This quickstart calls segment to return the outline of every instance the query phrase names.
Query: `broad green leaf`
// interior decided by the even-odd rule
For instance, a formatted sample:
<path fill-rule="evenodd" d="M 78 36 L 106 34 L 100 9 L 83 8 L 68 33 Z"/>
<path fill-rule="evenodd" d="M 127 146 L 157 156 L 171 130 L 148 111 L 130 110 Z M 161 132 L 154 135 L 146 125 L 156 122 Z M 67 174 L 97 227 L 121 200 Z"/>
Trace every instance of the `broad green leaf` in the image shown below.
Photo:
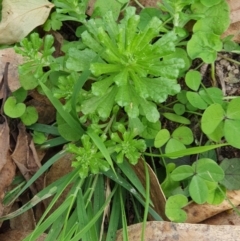
<path fill-rule="evenodd" d="M 146 128 L 140 120 L 139 118 L 129 118 L 129 125 L 130 131 L 131 129 L 134 133 L 138 133 L 140 136 L 141 134 L 144 130 Z M 150 137 L 149 139 L 151 139 Z"/>
<path fill-rule="evenodd" d="M 218 126 L 224 119 L 225 112 L 220 104 L 212 104 L 204 111 L 201 122 L 201 127 L 204 133 L 206 134 L 210 134 L 214 132 L 214 131 Z"/>
<path fill-rule="evenodd" d="M 165 152 L 167 153 L 171 153 L 175 151 L 180 151 L 186 149 L 185 145 L 181 142 L 175 139 L 171 138 L 167 143 L 165 148 Z"/>
<path fill-rule="evenodd" d="M 194 201 L 198 204 L 202 204 L 206 202 L 208 197 L 208 188 L 204 180 L 201 178 L 197 176 L 194 176 L 191 181 L 189 187 L 189 191 L 190 195 L 193 200 Z"/>
<path fill-rule="evenodd" d="M 8 116 L 12 118 L 17 118 L 21 117 L 24 113 L 26 109 L 26 105 L 23 103 L 17 103 L 16 98 L 12 96 L 10 97 L 8 97 L 4 104 L 4 113 Z"/>
<path fill-rule="evenodd" d="M 220 181 L 221 184 L 225 186 L 228 190 L 239 190 L 240 188 L 240 158 L 232 158 L 230 159 L 224 159 L 221 163 L 220 165 L 221 167 L 224 171 L 225 175 L 224 179 Z"/>
<path fill-rule="evenodd" d="M 240 120 L 236 120 L 226 119 L 224 123 L 224 135 L 226 139 L 227 142 L 231 145 L 236 148 L 240 148 Z"/>
<path fill-rule="evenodd" d="M 178 115 L 180 115 L 184 114 L 185 110 L 185 106 L 182 104 L 176 103 L 178 104 L 174 104 L 173 108 L 174 112 Z"/>
<path fill-rule="evenodd" d="M 216 103 L 221 104 L 223 103 L 223 94 L 221 89 L 219 88 L 213 87 L 209 87 L 211 88 L 201 89 L 199 90 L 199 94 L 205 102 L 207 102 L 209 105 L 212 104 Z"/>
<path fill-rule="evenodd" d="M 174 122 L 175 122 L 188 125 L 189 124 L 191 123 L 190 120 L 182 116 L 177 115 L 173 113 L 163 113 L 163 116 L 168 119 Z"/>
<path fill-rule="evenodd" d="M 38 113 L 35 107 L 31 106 L 27 106 L 29 107 L 26 107 L 26 109 L 23 115 L 20 117 L 23 123 L 28 126 L 33 124 L 37 122 L 38 118 Z"/>
<path fill-rule="evenodd" d="M 208 63 L 212 63 L 216 60 L 218 51 L 222 50 L 222 43 L 219 36 L 211 32 L 207 32 L 199 31 L 192 35 L 192 37 L 188 42 L 187 47 L 187 51 L 191 59 L 200 58 L 205 62 Z"/>
<path fill-rule="evenodd" d="M 199 71 L 191 70 L 187 72 L 185 78 L 185 82 L 188 87 L 193 90 L 196 91 L 198 90 L 200 85 L 201 81 L 202 78 L 200 73 Z"/>
<path fill-rule="evenodd" d="M 202 110 L 206 109 L 208 105 L 197 92 L 188 91 L 186 94 L 187 98 L 191 105 L 197 108 Z"/>
<path fill-rule="evenodd" d="M 200 0 L 201 3 L 207 7 L 210 7 L 220 3 L 222 0 L 210 0 L 212 1 L 206 0 Z"/>
<path fill-rule="evenodd" d="M 188 178 L 189 177 L 193 176 L 194 174 L 194 168 L 193 170 L 192 166 L 186 165 L 182 165 L 173 170 L 173 172 L 171 174 L 171 178 L 175 181 L 181 181 Z"/>
<path fill-rule="evenodd" d="M 195 7 L 195 13 L 201 13 L 203 12 L 205 16 L 196 22 L 196 23 L 193 28 L 193 32 L 202 31 L 211 32 L 220 36 L 228 27 L 230 23 L 230 10 L 227 1 L 219 1 L 219 4 L 214 5 L 209 8 L 205 9 L 204 5 L 199 4 L 199 6 L 198 11 Z M 210 4 L 214 1 L 216 3 L 217 0 L 208 1 L 206 0 L 201 0 Z"/>
<path fill-rule="evenodd" d="M 220 142 L 222 138 L 224 135 L 224 122 L 220 122 L 220 123 L 212 133 L 208 134 L 207 135 L 209 139 L 214 141 L 216 142 Z"/>
<path fill-rule="evenodd" d="M 227 118 L 231 119 L 240 120 L 240 98 L 236 98 L 232 100 L 231 100 L 227 107 L 227 109 L 226 114 Z"/>
<path fill-rule="evenodd" d="M 140 13 L 140 21 L 138 25 L 139 29 L 144 30 L 144 29 L 149 23 L 153 17 L 159 17 L 161 15 L 161 11 L 159 9 L 155 8 L 144 8 Z"/>
<path fill-rule="evenodd" d="M 187 215 L 186 213 L 182 208 L 186 206 L 188 202 L 188 200 L 186 196 L 179 194 L 177 195 L 176 195 L 169 197 L 166 203 L 166 215 L 171 221 L 176 222 L 183 222 L 187 219 Z"/>
<path fill-rule="evenodd" d="M 223 180 L 224 176 L 224 172 L 222 168 L 216 163 L 206 163 L 205 165 L 201 165 L 197 163 L 196 164 L 196 169 L 197 175 L 203 179 L 207 180 L 208 181 L 217 182 L 221 180 Z"/>
<path fill-rule="evenodd" d="M 189 128 L 185 126 L 181 126 L 174 130 L 173 134 L 172 132 L 172 136 L 175 140 L 176 139 L 181 142 L 185 145 L 190 145 L 193 141 L 194 137 L 193 139 L 193 134 L 190 128 Z"/>
<path fill-rule="evenodd" d="M 140 104 L 141 110 L 146 117 L 149 122 L 153 122 L 154 123 L 158 121 L 160 117 L 160 115 L 157 109 L 155 104 L 152 102 L 142 99 L 141 101 L 140 99 Z"/>
<path fill-rule="evenodd" d="M 161 147 L 169 140 L 170 136 L 170 134 L 168 130 L 166 129 L 161 129 L 157 134 L 154 141 L 154 145 L 156 148 L 160 148 Z"/>

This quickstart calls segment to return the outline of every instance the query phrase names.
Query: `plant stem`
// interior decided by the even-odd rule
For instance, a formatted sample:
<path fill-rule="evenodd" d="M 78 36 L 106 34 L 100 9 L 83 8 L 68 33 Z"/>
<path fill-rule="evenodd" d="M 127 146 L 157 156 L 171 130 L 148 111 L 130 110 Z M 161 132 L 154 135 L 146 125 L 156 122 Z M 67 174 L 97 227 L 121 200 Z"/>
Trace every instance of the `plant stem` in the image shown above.
<path fill-rule="evenodd" d="M 232 59 L 224 56 L 225 55 L 218 54 L 218 56 L 229 61 L 238 65 L 240 65 L 240 62 Z"/>
<path fill-rule="evenodd" d="M 141 8 L 144 9 L 145 8 L 138 0 L 134 0 L 137 5 Z"/>

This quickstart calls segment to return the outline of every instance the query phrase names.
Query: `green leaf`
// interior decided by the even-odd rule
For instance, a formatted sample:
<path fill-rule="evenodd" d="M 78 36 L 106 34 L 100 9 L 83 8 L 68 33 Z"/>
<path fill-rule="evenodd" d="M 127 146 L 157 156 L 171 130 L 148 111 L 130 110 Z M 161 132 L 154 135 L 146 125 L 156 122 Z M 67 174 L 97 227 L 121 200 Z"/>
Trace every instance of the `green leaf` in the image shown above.
<path fill-rule="evenodd" d="M 185 113 L 185 106 L 182 104 L 176 103 L 178 104 L 174 104 L 173 108 L 174 112 L 178 115 L 181 115 Z"/>
<path fill-rule="evenodd" d="M 232 100 L 231 100 L 229 104 L 228 105 L 226 113 L 227 118 L 231 119 L 240 120 L 240 107 L 239 109 L 240 103 L 240 98 L 236 98 Z"/>
<path fill-rule="evenodd" d="M 218 186 L 216 189 L 208 193 L 208 197 L 207 202 L 210 204 L 214 205 L 218 205 L 220 204 L 225 200 L 226 196 L 226 188 Z M 220 189 L 222 190 L 219 190 Z"/>
<path fill-rule="evenodd" d="M 224 135 L 225 137 L 227 142 L 231 145 L 236 148 L 240 148 L 240 120 L 236 120 L 226 119 L 224 123 Z"/>
<path fill-rule="evenodd" d="M 28 126 L 33 124 L 37 122 L 38 118 L 38 113 L 35 107 L 29 106 L 28 106 L 25 111 L 23 115 L 20 117 L 23 123 Z"/>
<path fill-rule="evenodd" d="M 188 125 L 189 124 L 191 123 L 190 120 L 182 116 L 177 115 L 173 113 L 163 113 L 163 116 L 168 119 L 174 122 L 175 122 Z"/>
<path fill-rule="evenodd" d="M 222 138 L 224 135 L 224 122 L 220 122 L 220 123 L 212 133 L 208 134 L 207 135 L 209 139 L 214 141 L 215 142 L 220 142 Z"/>
<path fill-rule="evenodd" d="M 199 90 L 199 94 L 202 98 L 204 101 L 210 105 L 215 103 L 222 104 L 223 102 L 223 93 L 221 89 L 219 88 L 213 87 L 209 87 L 211 88 L 201 89 Z"/>
<path fill-rule="evenodd" d="M 240 158 L 235 158 L 227 159 L 227 158 L 223 160 L 220 165 L 221 167 L 224 171 L 225 175 L 224 179 L 220 181 L 221 184 L 225 186 L 228 190 L 239 190 L 240 188 Z"/>
<path fill-rule="evenodd" d="M 153 122 L 154 123 L 158 121 L 160 117 L 160 115 L 157 109 L 155 104 L 152 102 L 142 99 L 140 102 L 140 104 L 141 110 L 146 117 L 149 122 Z"/>
<path fill-rule="evenodd" d="M 187 91 L 185 90 L 181 90 L 181 92 L 177 94 L 177 98 L 179 102 L 183 104 L 187 104 L 188 101 L 186 95 Z"/>
<path fill-rule="evenodd" d="M 22 102 L 26 99 L 27 95 L 27 92 L 24 88 L 20 87 L 20 88 L 13 92 L 12 95 L 17 99 L 15 100 L 19 103 Z"/>
<path fill-rule="evenodd" d="M 200 0 L 201 3 L 207 7 L 210 7 L 214 5 L 218 4 L 223 0 L 210 0 L 212 1 L 206 0 Z"/>
<path fill-rule="evenodd" d="M 33 139 L 34 143 L 39 144 L 43 144 L 47 139 L 46 135 L 44 133 L 36 131 L 34 131 L 33 134 Z"/>
<path fill-rule="evenodd" d="M 191 130 L 191 129 L 185 126 L 181 126 L 174 130 L 173 134 L 172 132 L 172 136 L 175 140 L 176 139 L 185 145 L 190 145 L 193 141 L 194 140 L 192 131 Z"/>
<path fill-rule="evenodd" d="M 161 15 L 161 11 L 159 9 L 153 8 L 144 8 L 140 13 L 140 21 L 138 26 L 140 30 L 144 30 L 144 29 L 149 23 L 153 17 L 159 17 Z"/>
<path fill-rule="evenodd" d="M 215 4 L 217 0 L 213 0 L 209 1 L 205 0 L 201 0 L 206 4 L 208 1 L 208 5 L 213 3 L 213 1 L 215 5 L 213 5 L 205 10 L 204 5 L 199 4 L 199 8 L 198 11 L 195 7 L 195 13 L 201 13 L 203 12 L 205 16 L 196 22 L 196 23 L 193 28 L 194 33 L 195 32 L 200 31 L 204 31 L 211 32 L 220 36 L 229 26 L 230 22 L 230 10 L 227 1 L 219 1 L 219 4 Z"/>
<path fill-rule="evenodd" d="M 16 118 L 21 117 L 24 113 L 26 109 L 26 105 L 23 103 L 17 103 L 16 98 L 12 96 L 10 97 L 8 97 L 4 104 L 4 113 L 8 116 L 12 118 Z"/>
<path fill-rule="evenodd" d="M 195 176 L 194 176 L 191 181 L 189 185 L 189 191 L 190 195 L 193 200 L 194 201 L 198 204 L 202 204 L 206 202 L 208 197 L 208 188 L 205 182 L 201 177 Z"/>
<path fill-rule="evenodd" d="M 204 112 L 201 121 L 201 125 L 202 131 L 206 134 L 210 134 L 214 132 L 214 131 L 218 126 L 224 119 L 225 112 L 220 104 L 211 104 Z"/>
<path fill-rule="evenodd" d="M 217 182 L 223 179 L 224 177 L 224 172 L 222 168 L 216 163 L 214 161 L 210 163 L 204 163 L 204 162 L 207 158 L 205 159 L 201 159 L 197 161 L 196 166 L 196 171 L 198 176 L 205 180 L 213 182 Z"/>
<path fill-rule="evenodd" d="M 144 127 L 145 127 L 143 131 L 140 135 L 142 137 L 146 139 L 154 139 L 157 134 L 161 128 L 161 123 L 160 121 L 154 122 L 156 123 L 150 122 L 144 117 L 142 120 L 142 123 Z"/>
<path fill-rule="evenodd" d="M 169 140 L 170 136 L 170 134 L 168 130 L 167 129 L 163 129 L 159 131 L 156 136 L 154 141 L 154 145 L 156 148 L 160 148 L 161 147 Z"/>
<path fill-rule="evenodd" d="M 180 151 L 186 149 L 185 145 L 181 142 L 175 139 L 171 138 L 167 143 L 165 148 L 165 152 L 167 153 L 171 153 L 175 151 Z"/>
<path fill-rule="evenodd" d="M 208 63 L 212 63 L 216 60 L 218 51 L 222 50 L 222 43 L 219 36 L 211 32 L 206 32 L 201 31 L 194 33 L 192 37 L 188 42 L 187 47 L 187 51 L 191 59 L 200 58 L 205 62 Z"/>
<path fill-rule="evenodd" d="M 187 219 L 187 215 L 185 211 L 181 209 L 187 205 L 188 201 L 187 197 L 183 196 L 185 195 L 177 194 L 179 195 L 175 195 L 168 198 L 165 209 L 166 215 L 171 221 L 176 222 L 183 222 Z"/>
<path fill-rule="evenodd" d="M 197 91 L 199 88 L 201 81 L 202 78 L 200 73 L 198 72 L 200 71 L 191 70 L 187 72 L 185 78 L 186 85 L 191 89 L 195 91 Z"/>
<path fill-rule="evenodd" d="M 186 165 L 182 165 L 173 170 L 173 172 L 171 174 L 171 178 L 175 181 L 181 181 L 190 177 L 194 175 L 194 168 L 193 170 L 192 166 Z"/>
<path fill-rule="evenodd" d="M 186 95 L 188 100 L 192 106 L 196 107 L 197 108 L 202 110 L 206 109 L 208 105 L 207 104 L 197 92 L 187 91 Z"/>
<path fill-rule="evenodd" d="M 96 57 L 96 53 L 93 51 L 89 49 L 79 50 L 76 48 L 70 48 L 67 53 L 66 66 L 68 70 L 78 71 L 82 71 L 86 69 L 89 69 L 90 65 L 91 64 L 93 59 Z"/>

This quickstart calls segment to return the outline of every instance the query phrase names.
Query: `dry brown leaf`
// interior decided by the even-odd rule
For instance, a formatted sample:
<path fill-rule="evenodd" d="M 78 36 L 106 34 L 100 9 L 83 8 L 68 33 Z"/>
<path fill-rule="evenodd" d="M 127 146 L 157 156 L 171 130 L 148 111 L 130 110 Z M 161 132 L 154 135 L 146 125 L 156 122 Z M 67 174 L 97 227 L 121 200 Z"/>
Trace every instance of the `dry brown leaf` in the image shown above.
<path fill-rule="evenodd" d="M 51 9 L 54 5 L 46 0 L 23 0 L 25 1 L 17 0 L 2 0 L 2 20 L 0 23 L 0 33 L 5 33 L 0 35 L 0 44 L 12 44 L 20 41 L 29 34 L 32 30 L 38 26 L 43 24 L 49 16 Z"/>
<path fill-rule="evenodd" d="M 153 207 L 156 212 L 165 220 L 167 221 L 170 220 L 166 217 L 165 212 L 165 207 L 166 199 L 164 194 L 161 188 L 160 184 L 156 175 L 150 166 L 147 164 L 148 169 L 150 178 L 150 197 L 153 203 L 154 207 Z M 140 159 L 136 165 L 132 167 L 135 172 L 140 180 L 143 186 L 145 187 L 146 185 L 145 171 L 144 164 L 142 159 Z"/>
<path fill-rule="evenodd" d="M 7 154 L 6 160 L 7 160 L 0 173 L 0 203 L 2 203 L 2 201 L 5 195 L 5 193 L 7 189 L 10 185 L 11 184 L 13 179 L 15 175 L 16 167 L 10 156 L 9 151 Z M 2 214 L 3 213 L 0 213 L 0 217 Z M 1 211 L 3 211 L 2 209 Z"/>
<path fill-rule="evenodd" d="M 227 0 L 228 4 L 229 4 L 230 10 L 231 11 L 230 14 L 231 23 L 234 23 L 240 21 L 240 1 L 234 0 Z"/>
<path fill-rule="evenodd" d="M 174 223 L 167 222 L 152 221 L 147 223 L 145 231 L 145 236 L 144 241 L 170 241 L 174 240 L 181 241 L 238 241 L 240 236 L 240 227 L 237 226 L 225 225 L 218 226 L 201 224 Z M 129 241 L 140 241 L 141 239 L 142 224 L 140 223 L 128 227 Z M 116 241 L 122 241 L 123 239 L 121 230 L 118 230 L 117 237 Z"/>
<path fill-rule="evenodd" d="M 236 225 L 240 226 L 240 217 L 238 213 L 233 210 L 227 210 L 212 217 L 208 219 L 201 222 L 202 224 L 215 225 Z M 238 212 L 240 212 L 240 207 L 237 208 Z"/>
<path fill-rule="evenodd" d="M 9 127 L 6 118 L 2 115 L 0 115 L 0 173 L 2 169 L 3 168 L 7 161 L 7 157 L 9 149 Z"/>
<path fill-rule="evenodd" d="M 24 62 L 22 56 L 18 54 L 16 54 L 13 48 L 8 48 L 4 49 L 1 49 L 0 52 L 0 73 L 3 73 L 4 71 L 5 64 L 8 62 L 9 63 L 8 72 L 8 84 L 9 88 L 12 92 L 16 90 L 21 87 L 20 84 L 18 74 L 18 65 L 22 64 Z M 0 97 L 1 98 L 2 98 L 1 94 Z"/>
<path fill-rule="evenodd" d="M 183 209 L 187 212 L 188 217 L 186 221 L 188 223 L 198 223 L 226 210 L 232 209 L 230 202 L 226 200 L 221 203 L 222 204 L 217 205 L 203 204 L 200 205 L 195 203 L 191 203 Z M 233 205 L 236 206 L 240 205 L 240 190 L 235 190 L 237 191 L 227 191 L 227 196 Z"/>
<path fill-rule="evenodd" d="M 26 232 L 26 231 L 15 230 L 11 230 L 9 231 L 5 232 L 7 233 L 0 234 L 0 240 L 3 241 L 22 241 L 25 237 L 31 233 L 30 231 Z M 47 236 L 46 234 L 42 234 L 40 237 L 33 241 L 44 241 Z"/>

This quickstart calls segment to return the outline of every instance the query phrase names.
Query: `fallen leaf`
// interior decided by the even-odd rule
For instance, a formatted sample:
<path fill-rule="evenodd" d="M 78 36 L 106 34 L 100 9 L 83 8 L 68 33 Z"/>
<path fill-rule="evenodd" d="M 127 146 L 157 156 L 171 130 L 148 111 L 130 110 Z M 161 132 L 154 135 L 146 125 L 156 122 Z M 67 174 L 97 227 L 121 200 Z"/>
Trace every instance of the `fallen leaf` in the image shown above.
<path fill-rule="evenodd" d="M 20 241 L 24 239 L 25 237 L 31 233 L 31 231 L 26 232 L 26 231 L 15 230 L 12 230 L 8 231 L 6 233 L 0 234 L 0 240 L 3 241 Z M 44 241 L 47 236 L 46 234 L 41 234 L 40 237 L 39 237 L 33 241 Z"/>
<path fill-rule="evenodd" d="M 5 49 L 1 49 L 0 52 L 0 73 L 3 73 L 4 71 L 5 64 L 8 62 L 9 63 L 8 70 L 8 84 L 9 88 L 12 92 L 20 88 L 21 87 L 20 85 L 18 71 L 18 65 L 22 64 L 24 61 L 23 57 L 20 55 L 15 53 L 14 49 L 12 48 L 7 48 Z M 2 98 L 1 94 L 0 97 L 1 98 Z"/>
<path fill-rule="evenodd" d="M 240 218 L 238 213 L 233 210 L 227 210 L 212 217 L 208 219 L 201 222 L 202 224 L 215 225 L 239 225 L 240 227 Z M 240 212 L 240 207 L 237 207 L 238 212 Z"/>
<path fill-rule="evenodd" d="M 219 226 L 199 224 L 176 223 L 153 221 L 147 223 L 145 231 L 145 236 L 144 241 L 157 241 L 164 240 L 168 241 L 172 240 L 185 241 L 194 241 L 198 240 L 205 241 L 217 241 L 221 240 L 228 241 L 235 241 L 239 240 L 240 232 L 240 226 L 223 225 Z M 141 240 L 142 224 L 143 223 L 139 223 L 128 227 L 128 233 L 129 241 L 137 241 Z M 122 230 L 117 231 L 117 237 L 116 241 L 123 241 Z"/>
<path fill-rule="evenodd" d="M 200 205 L 195 203 L 191 203 L 183 209 L 187 212 L 188 217 L 186 221 L 188 223 L 198 223 L 226 210 L 232 209 L 232 207 L 230 203 L 231 202 L 234 206 L 236 206 L 240 205 L 240 190 L 235 190 L 237 191 L 227 191 L 227 196 L 230 201 L 230 202 L 228 200 L 224 200 L 221 204 L 217 205 L 203 204 Z"/>
<path fill-rule="evenodd" d="M 7 161 L 7 157 L 9 149 L 9 127 L 6 118 L 2 115 L 0 115 L 0 149 L 0 172 L 5 165 Z"/>
<path fill-rule="evenodd" d="M 165 212 L 165 208 L 166 198 L 161 188 L 160 184 L 156 175 L 152 169 L 148 164 L 146 164 L 148 168 L 149 173 L 150 185 L 150 194 L 151 202 L 152 200 L 154 206 L 153 208 L 164 220 L 168 221 L 169 219 L 166 217 Z M 136 165 L 132 166 L 133 169 L 137 175 L 139 179 L 144 187 L 146 186 L 146 180 L 145 169 L 144 164 L 142 159 L 140 159 Z"/>
<path fill-rule="evenodd" d="M 230 8 L 230 15 L 231 23 L 234 23 L 240 21 L 240 1 L 232 0 L 227 0 L 228 3 Z"/>
<path fill-rule="evenodd" d="M 23 1 L 19 0 L 2 0 L 2 20 L 0 23 L 0 33 L 5 33 L 0 36 L 0 44 L 12 44 L 21 41 L 25 37 L 36 27 L 43 24 L 49 16 L 51 9 L 54 5 L 46 0 L 27 0 Z"/>

